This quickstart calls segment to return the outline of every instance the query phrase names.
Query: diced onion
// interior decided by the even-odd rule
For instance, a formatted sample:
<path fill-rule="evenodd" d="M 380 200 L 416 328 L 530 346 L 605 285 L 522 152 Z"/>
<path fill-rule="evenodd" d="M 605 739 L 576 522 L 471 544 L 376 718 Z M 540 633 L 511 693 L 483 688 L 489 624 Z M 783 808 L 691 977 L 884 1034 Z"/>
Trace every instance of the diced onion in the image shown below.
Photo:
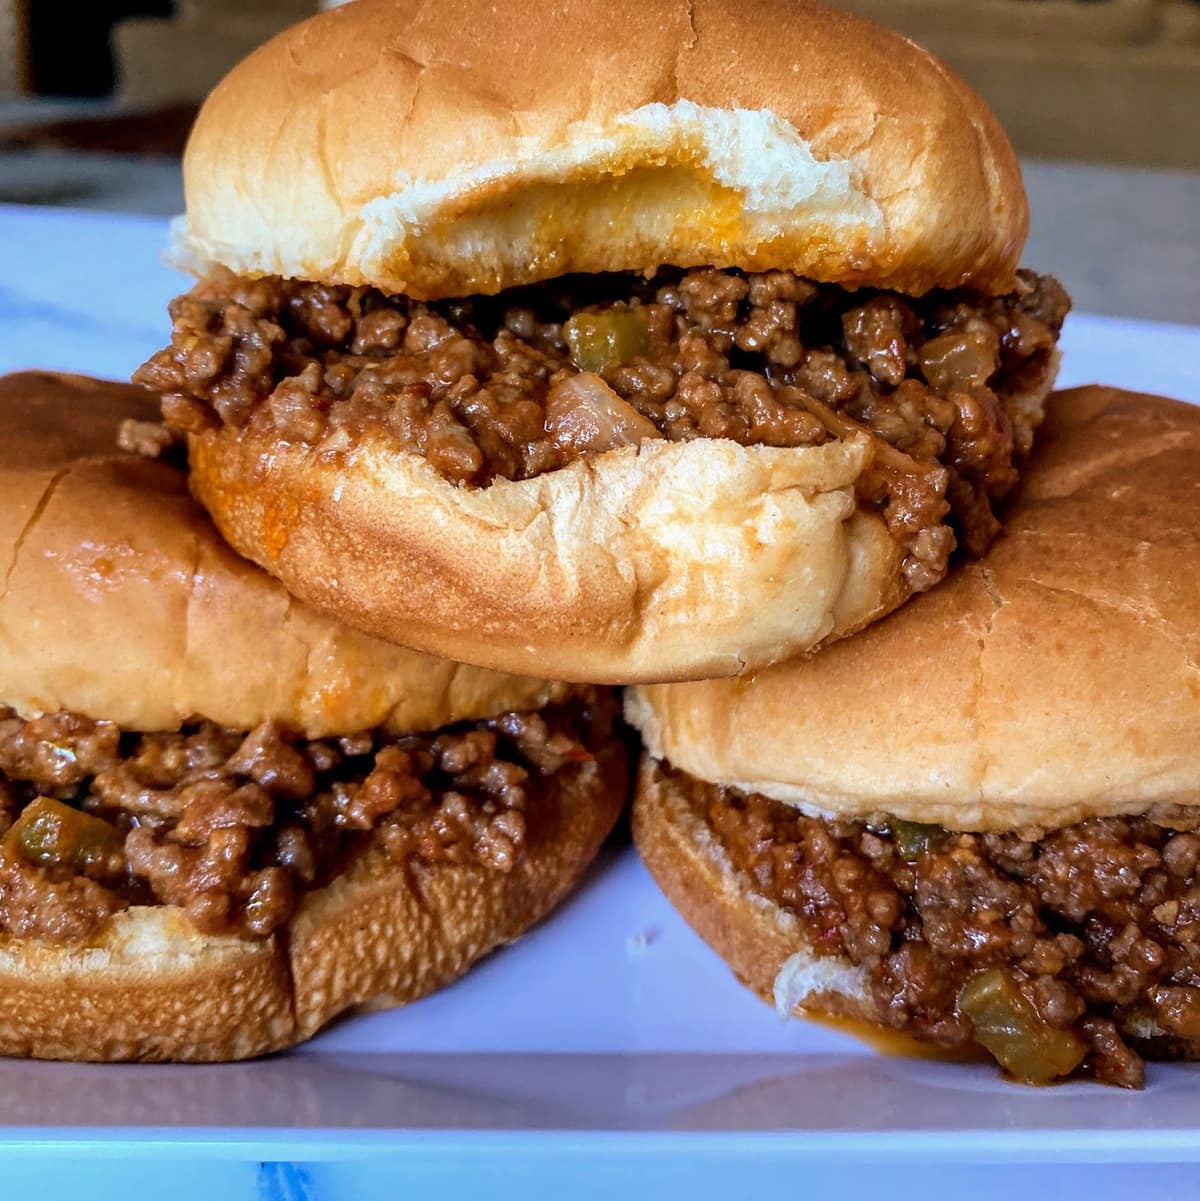
<path fill-rule="evenodd" d="M 872 430 L 830 407 L 809 394 L 800 393 L 801 402 L 826 428 L 836 439 L 847 440 L 865 434 L 871 438 L 876 461 L 886 468 L 908 474 L 922 475 L 939 468 L 939 464 L 935 462 L 923 463 L 892 446 Z"/>
<path fill-rule="evenodd" d="M 573 453 L 598 453 L 649 439 L 658 439 L 663 436 L 653 423 L 622 398 L 597 374 L 585 372 L 573 376 L 553 387 L 547 397 L 545 426 L 548 433 L 558 445 Z"/>

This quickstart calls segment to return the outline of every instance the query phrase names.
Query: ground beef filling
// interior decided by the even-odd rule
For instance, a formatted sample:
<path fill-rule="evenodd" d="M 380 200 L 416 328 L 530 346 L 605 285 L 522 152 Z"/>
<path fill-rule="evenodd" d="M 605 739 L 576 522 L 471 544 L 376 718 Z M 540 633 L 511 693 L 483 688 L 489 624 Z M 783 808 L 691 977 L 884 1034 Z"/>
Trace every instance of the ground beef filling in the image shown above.
<path fill-rule="evenodd" d="M 1040 1083 L 1081 1071 L 1107 1083 L 1140 1088 L 1145 1065 L 1119 1030 L 1157 1031 L 1187 1040 L 1200 1036 L 1200 833 L 1139 818 L 1103 818 L 1040 834 L 953 834 L 933 826 L 811 819 L 775 801 L 700 782 L 682 772 L 667 772 L 757 890 L 799 917 L 816 951 L 843 955 L 868 970 L 868 999 L 877 1022 L 947 1047 L 982 1045 L 1016 1077 Z"/>
<path fill-rule="evenodd" d="M 420 736 L 395 738 L 379 730 L 307 742 L 269 722 L 248 733 L 201 722 L 175 733 L 138 734 L 62 711 L 27 721 L 0 707 L 0 929 L 18 936 L 68 943 L 87 939 L 114 914 L 132 904 L 178 905 L 203 933 L 265 937 L 288 920 L 305 892 L 330 882 L 371 841 L 381 844 L 396 862 L 479 864 L 491 871 L 510 872 L 525 853 L 527 835 L 560 772 L 590 760 L 610 737 L 615 702 L 603 691 L 583 690 L 569 702 L 531 714 L 509 714 Z"/>
<path fill-rule="evenodd" d="M 464 486 L 530 478 L 585 456 L 649 438 L 728 438 L 748 446 L 811 447 L 865 428 L 874 435 L 875 463 L 860 484 L 860 502 L 880 512 L 906 555 L 906 574 L 917 590 L 939 580 L 955 538 L 972 554 L 982 554 L 998 529 L 994 508 L 1011 490 L 1042 413 L 1042 398 L 1068 299 L 1056 280 L 1023 272 L 1015 293 L 994 299 L 961 292 L 937 292 L 921 298 L 819 285 L 787 272 L 663 271 L 650 278 L 629 274 L 569 277 L 489 297 L 421 304 L 373 290 L 269 279 L 208 282 L 172 302 L 173 342 L 140 369 L 135 379 L 164 393 L 164 421 L 175 436 L 222 424 L 260 427 L 270 436 L 337 453 L 368 433 L 393 439 L 398 448 L 422 454 L 442 475 Z M 163 434 L 140 426 L 127 432 L 128 446 L 153 454 L 163 447 Z"/>

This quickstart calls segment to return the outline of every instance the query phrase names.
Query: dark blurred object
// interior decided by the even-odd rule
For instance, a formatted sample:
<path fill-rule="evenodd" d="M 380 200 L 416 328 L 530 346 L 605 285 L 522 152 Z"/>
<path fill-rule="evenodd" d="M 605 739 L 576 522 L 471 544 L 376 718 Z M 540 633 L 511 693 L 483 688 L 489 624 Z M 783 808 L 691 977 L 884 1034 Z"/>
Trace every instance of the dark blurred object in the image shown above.
<path fill-rule="evenodd" d="M 32 67 L 29 42 L 29 8 L 32 0 L 0 0 L 0 99 L 26 95 L 32 90 Z"/>
<path fill-rule="evenodd" d="M 180 157 L 199 106 L 190 102 L 163 106 L 154 110 L 68 119 L 0 128 L 0 149 L 76 150 Z"/>
<path fill-rule="evenodd" d="M 114 62 L 110 46 L 111 29 L 118 21 L 131 16 L 162 16 L 172 12 L 171 0 L 34 0 L 28 7 L 28 32 L 31 57 L 33 90 L 40 94 L 62 96 L 102 96 L 112 93 L 115 82 Z"/>

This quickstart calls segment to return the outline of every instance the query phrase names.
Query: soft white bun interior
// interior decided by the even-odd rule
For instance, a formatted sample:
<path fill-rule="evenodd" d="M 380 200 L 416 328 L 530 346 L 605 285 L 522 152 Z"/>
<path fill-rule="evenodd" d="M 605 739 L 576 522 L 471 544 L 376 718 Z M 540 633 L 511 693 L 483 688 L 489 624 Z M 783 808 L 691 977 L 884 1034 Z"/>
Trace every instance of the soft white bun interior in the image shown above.
<path fill-rule="evenodd" d="M 360 0 L 286 31 L 237 66 L 204 105 L 184 159 L 188 214 L 176 231 L 176 259 L 201 274 L 220 266 L 239 272 L 371 285 L 420 297 L 487 293 L 573 271 L 648 270 L 663 264 L 785 268 L 821 280 L 922 292 L 933 287 L 1009 288 L 1027 228 L 1026 203 L 1014 154 L 987 106 L 937 60 L 896 34 L 808 0 L 520 0 L 516 4 L 482 5 L 470 0 Z"/>

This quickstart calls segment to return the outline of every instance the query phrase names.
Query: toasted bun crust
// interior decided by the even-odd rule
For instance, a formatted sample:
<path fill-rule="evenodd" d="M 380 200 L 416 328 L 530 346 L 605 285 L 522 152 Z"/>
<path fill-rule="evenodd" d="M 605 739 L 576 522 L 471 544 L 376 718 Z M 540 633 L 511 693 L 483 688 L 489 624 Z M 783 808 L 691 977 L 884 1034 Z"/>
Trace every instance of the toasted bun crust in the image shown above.
<path fill-rule="evenodd" d="M 878 517 L 857 510 L 852 486 L 868 462 L 867 441 L 835 442 L 811 449 L 746 448 L 725 440 L 661 441 L 616 450 L 522 482 L 498 481 L 483 490 L 455 487 L 422 458 L 370 439 L 336 459 L 247 429 L 225 427 L 190 439 L 191 486 L 232 545 L 279 577 L 294 594 L 382 638 L 503 670 L 536 672 L 567 680 L 616 683 L 734 675 L 851 632 L 900 604 L 908 595 L 899 549 Z"/>
<path fill-rule="evenodd" d="M 865 974 L 845 957 L 814 953 L 797 917 L 754 889 L 751 879 L 736 869 L 721 845 L 666 777 L 645 755 L 639 769 L 633 812 L 633 840 L 642 859 L 667 898 L 690 925 L 727 963 L 740 980 L 768 1003 L 774 1003 L 774 984 L 786 960 L 798 955 L 804 962 L 808 986 L 802 1008 L 868 1020 L 871 1015 L 864 994 Z"/>
<path fill-rule="evenodd" d="M 615 822 L 626 797 L 625 751 L 615 742 L 593 760 L 555 776 L 553 790 L 529 824 L 525 856 L 509 875 L 472 865 L 395 865 L 381 848 L 373 848 L 328 887 L 307 896 L 286 930 L 260 943 L 202 935 L 173 907 L 132 908 L 112 919 L 92 944 L 63 946 L 0 935 L 0 1054 L 53 1059 L 223 1061 L 269 1053 L 308 1038 L 333 1018 L 357 1007 L 380 1008 L 406 1004 L 450 983 L 490 950 L 513 940 L 551 911 L 577 882 Z"/>
<path fill-rule="evenodd" d="M 664 773 L 658 772 L 649 757 L 642 757 L 632 817 L 635 845 L 656 882 L 691 927 L 727 962 L 739 979 L 767 1002 L 799 1015 L 809 1012 L 853 1019 L 872 1025 L 879 1022 L 867 993 L 866 972 L 843 955 L 817 954 L 794 913 L 780 907 L 757 891 L 751 878 L 734 867 L 724 849 Z M 1119 1015 L 1121 1031 L 1147 1059 L 1200 1060 L 1200 1041 L 1171 1035 L 1139 1015 Z"/>
<path fill-rule="evenodd" d="M 1200 407 L 1103 388 L 1085 388 L 1052 397 L 1036 454 L 1003 535 L 983 562 L 966 566 L 891 618 L 809 660 L 795 660 L 738 683 L 712 682 L 640 689 L 626 697 L 627 717 L 640 729 L 651 754 L 707 781 L 736 785 L 812 811 L 867 817 L 880 813 L 967 830 L 1011 830 L 1022 826 L 1057 827 L 1095 816 L 1151 812 L 1169 821 L 1171 805 L 1196 806 L 1200 792 L 1200 595 L 1191 570 L 1200 555 Z"/>
<path fill-rule="evenodd" d="M 173 729 L 200 716 L 242 730 L 274 718 L 312 738 L 386 725 L 397 733 L 422 731 L 511 710 L 537 709 L 563 693 L 560 685 L 502 675 L 416 654 L 362 635 L 292 599 L 280 584 L 230 551 L 188 492 L 184 476 L 173 468 L 116 451 L 117 429 L 124 418 L 155 419 L 156 399 L 140 388 L 59 375 L 28 373 L 0 378 L 0 701 L 25 715 L 66 709 L 140 730 Z"/>
<path fill-rule="evenodd" d="M 819 280 L 921 293 L 935 286 L 1007 291 L 1027 232 L 1027 207 L 1017 163 L 1000 126 L 978 96 L 930 55 L 896 34 L 808 0 L 554 0 L 489 5 L 476 0 L 361 0 L 304 22 L 253 53 L 218 86 L 201 111 L 184 160 L 188 216 L 178 231 L 178 258 L 202 274 L 218 264 L 238 272 L 370 285 L 422 298 L 487 293 L 573 271 L 646 270 L 665 264 L 784 268 Z"/>

